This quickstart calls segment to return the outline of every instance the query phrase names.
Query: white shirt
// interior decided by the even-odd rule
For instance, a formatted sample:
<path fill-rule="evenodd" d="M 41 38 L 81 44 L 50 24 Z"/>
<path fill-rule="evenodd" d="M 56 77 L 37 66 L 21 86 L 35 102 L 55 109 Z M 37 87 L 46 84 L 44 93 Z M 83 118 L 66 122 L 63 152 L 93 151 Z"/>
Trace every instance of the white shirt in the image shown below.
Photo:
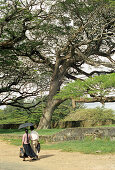
<path fill-rule="evenodd" d="M 32 132 L 31 130 L 30 136 L 31 140 L 39 140 L 39 136 L 37 132 L 33 130 Z"/>

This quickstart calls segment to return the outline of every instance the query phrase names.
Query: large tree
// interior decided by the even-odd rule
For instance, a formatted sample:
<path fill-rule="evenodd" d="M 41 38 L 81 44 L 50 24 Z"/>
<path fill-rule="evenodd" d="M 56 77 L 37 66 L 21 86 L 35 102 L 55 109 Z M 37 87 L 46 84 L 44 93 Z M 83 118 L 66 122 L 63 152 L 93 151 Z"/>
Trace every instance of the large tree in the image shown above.
<path fill-rule="evenodd" d="M 113 56 L 114 52 L 114 21 L 115 23 L 114 7 L 110 6 L 109 0 L 86 0 L 82 1 L 76 0 L 27 0 L 29 1 L 21 0 L 2 0 L 0 6 L 0 13 L 1 17 L 0 22 L 0 55 L 1 59 L 0 68 L 1 73 L 0 77 L 2 84 L 0 93 L 5 98 L 1 100 L 1 104 L 8 104 L 15 105 L 16 102 L 27 97 L 38 95 L 42 90 L 42 88 L 46 89 L 47 86 L 48 95 L 47 102 L 44 112 L 39 124 L 39 128 L 49 128 L 52 115 L 58 105 L 64 101 L 60 99 L 54 99 L 54 96 L 59 92 L 61 87 L 70 79 L 74 80 L 79 79 L 79 75 L 83 75 L 87 77 L 94 75 L 95 73 L 99 74 L 104 73 L 114 73 L 115 63 Z M 93 67 L 94 70 L 89 72 L 84 66 Z M 28 89 L 32 84 L 34 88 L 30 90 L 28 95 Z M 47 83 L 41 78 L 43 75 Z M 97 71 L 97 67 L 102 68 Z M 12 98 L 12 93 L 16 96 Z M 26 89 L 22 88 L 20 87 L 26 87 Z M 19 95 L 17 98 L 17 91 Z"/>

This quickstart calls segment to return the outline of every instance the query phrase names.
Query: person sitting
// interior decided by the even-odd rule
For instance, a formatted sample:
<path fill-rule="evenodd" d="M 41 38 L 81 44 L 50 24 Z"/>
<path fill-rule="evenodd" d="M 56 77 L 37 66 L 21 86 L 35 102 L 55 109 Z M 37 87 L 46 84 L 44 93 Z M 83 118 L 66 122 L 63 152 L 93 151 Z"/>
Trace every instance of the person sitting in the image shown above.
<path fill-rule="evenodd" d="M 29 157 L 31 161 L 33 157 L 33 159 L 36 158 L 37 158 L 37 156 L 33 150 L 32 149 L 30 143 L 30 134 L 28 134 L 28 129 L 25 129 L 25 135 L 24 133 L 22 139 L 22 143 L 24 150 L 24 156 L 23 161 L 25 161 L 25 158 Z"/>

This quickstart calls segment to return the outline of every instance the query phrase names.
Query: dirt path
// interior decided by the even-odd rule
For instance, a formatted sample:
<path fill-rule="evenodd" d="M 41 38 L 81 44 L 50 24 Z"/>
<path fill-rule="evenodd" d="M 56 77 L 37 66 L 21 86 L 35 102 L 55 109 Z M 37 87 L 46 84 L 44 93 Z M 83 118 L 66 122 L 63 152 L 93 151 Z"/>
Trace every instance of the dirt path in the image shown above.
<path fill-rule="evenodd" d="M 27 161 L 24 162 L 18 155 L 19 153 L 19 147 L 11 145 L 8 144 L 3 141 L 0 140 L 0 170 L 115 170 L 115 154 L 101 155 L 82 154 L 80 153 L 74 152 L 76 153 L 71 153 L 52 150 L 41 150 L 40 154 L 39 155 L 39 160 L 31 162 Z"/>

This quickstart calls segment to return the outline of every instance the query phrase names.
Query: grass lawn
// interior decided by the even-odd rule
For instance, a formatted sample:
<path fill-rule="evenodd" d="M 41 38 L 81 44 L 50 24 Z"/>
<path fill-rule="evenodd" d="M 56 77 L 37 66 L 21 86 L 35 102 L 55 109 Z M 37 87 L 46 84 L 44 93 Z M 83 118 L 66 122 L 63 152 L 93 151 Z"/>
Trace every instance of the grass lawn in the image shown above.
<path fill-rule="evenodd" d="M 115 141 L 112 141 L 108 138 L 103 139 L 99 139 L 93 140 L 95 139 L 89 138 L 88 137 L 83 140 L 66 141 L 62 142 L 50 143 L 45 143 L 44 141 L 40 141 L 41 145 L 41 149 L 48 149 L 48 150 L 52 149 L 56 149 L 68 152 L 81 152 L 87 154 L 91 153 L 92 154 L 100 154 L 111 153 L 115 153 Z M 10 135 L 0 136 L 1 139 L 7 141 L 11 144 L 19 146 L 21 145 L 21 141 L 20 137 L 18 140 L 17 136 L 18 134 L 22 134 L 25 132 L 22 130 L 13 130 L 7 129 L 9 130 L 0 129 L 0 134 L 14 134 L 15 138 L 11 138 Z M 50 135 L 58 132 L 64 129 L 47 129 L 45 130 L 38 130 L 38 133 L 41 135 Z"/>
<path fill-rule="evenodd" d="M 21 130 L 17 129 L 0 129 L 0 136 L 1 134 L 0 139 L 7 141 L 11 144 L 15 145 L 20 146 L 22 142 L 20 138 L 16 137 L 19 135 L 23 135 L 24 133 L 24 129 L 19 129 Z M 35 129 L 39 134 L 40 135 L 52 135 L 63 130 L 64 129 L 41 129 L 39 130 Z M 45 143 L 43 142 L 45 141 L 40 141 L 41 144 Z M 2 136 L 3 133 L 4 136 Z M 10 136 L 11 134 L 11 138 Z M 13 138 L 12 136 L 13 134 Z"/>
<path fill-rule="evenodd" d="M 51 149 L 56 150 L 54 149 L 68 152 L 81 152 L 87 154 L 100 154 L 111 153 L 115 153 L 115 141 L 111 141 L 108 139 L 98 139 L 94 140 L 89 138 L 87 138 L 83 140 L 78 140 L 66 141 L 54 143 L 55 142 L 51 143 L 45 143 L 42 141 L 40 141 L 41 145 L 41 149 L 48 150 L 53 150 Z M 6 137 L 0 137 L 0 139 L 4 140 L 10 143 L 11 144 L 18 146 L 21 146 L 21 139 L 17 139 Z"/>
<path fill-rule="evenodd" d="M 0 134 L 14 134 L 19 135 L 20 134 L 24 134 L 24 129 L 19 129 L 21 130 L 17 129 L 0 129 Z M 40 135 L 50 135 L 54 134 L 63 130 L 64 129 L 41 129 L 39 130 L 35 129 L 39 134 Z M 29 131 L 30 133 L 30 130 Z"/>
<path fill-rule="evenodd" d="M 87 154 L 100 154 L 111 153 L 115 153 L 115 141 L 111 141 L 108 139 L 99 139 L 93 140 L 89 138 L 90 139 L 86 138 L 88 139 L 80 140 L 68 141 L 56 143 L 50 144 L 46 144 L 44 145 L 43 143 L 42 148 L 45 149 L 61 149 L 62 151 L 73 152 L 81 152 Z"/>

